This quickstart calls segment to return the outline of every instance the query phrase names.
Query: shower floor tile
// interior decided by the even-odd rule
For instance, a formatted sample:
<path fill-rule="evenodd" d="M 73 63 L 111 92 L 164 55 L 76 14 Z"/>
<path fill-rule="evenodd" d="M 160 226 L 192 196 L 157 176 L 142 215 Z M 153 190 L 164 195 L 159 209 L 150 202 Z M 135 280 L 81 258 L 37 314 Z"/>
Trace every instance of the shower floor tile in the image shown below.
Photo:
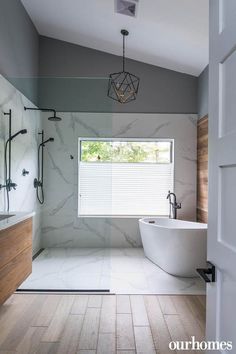
<path fill-rule="evenodd" d="M 106 249 L 93 248 L 85 249 L 55 248 L 50 248 L 44 250 L 33 262 L 33 269 L 32 273 L 19 289 L 36 290 L 96 290 L 109 289 L 111 293 L 120 294 L 179 294 L 200 295 L 205 294 L 205 284 L 198 278 L 182 278 L 173 276 L 165 272 L 146 258 L 142 248 Z"/>

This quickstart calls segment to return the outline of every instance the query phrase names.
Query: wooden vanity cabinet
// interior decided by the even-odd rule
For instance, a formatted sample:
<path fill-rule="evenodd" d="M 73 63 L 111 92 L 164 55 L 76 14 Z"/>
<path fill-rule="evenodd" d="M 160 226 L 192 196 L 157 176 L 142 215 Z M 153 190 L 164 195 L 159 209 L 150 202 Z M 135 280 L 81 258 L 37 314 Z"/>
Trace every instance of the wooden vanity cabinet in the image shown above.
<path fill-rule="evenodd" d="M 15 291 L 27 277 L 31 274 L 32 270 L 32 217 L 0 231 L 0 305 L 8 299 Z"/>

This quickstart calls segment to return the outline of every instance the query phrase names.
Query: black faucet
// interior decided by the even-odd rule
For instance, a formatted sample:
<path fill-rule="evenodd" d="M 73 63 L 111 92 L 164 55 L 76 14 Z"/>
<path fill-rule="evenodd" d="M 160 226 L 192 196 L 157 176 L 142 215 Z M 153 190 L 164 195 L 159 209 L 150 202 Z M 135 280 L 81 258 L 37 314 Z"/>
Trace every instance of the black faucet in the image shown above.
<path fill-rule="evenodd" d="M 176 219 L 177 219 L 177 209 L 181 209 L 181 203 L 177 203 L 176 198 L 176 197 L 175 193 L 168 191 L 167 199 L 169 199 L 170 212 L 169 213 L 169 218 Z M 172 203 L 171 196 L 173 196 L 173 201 Z"/>

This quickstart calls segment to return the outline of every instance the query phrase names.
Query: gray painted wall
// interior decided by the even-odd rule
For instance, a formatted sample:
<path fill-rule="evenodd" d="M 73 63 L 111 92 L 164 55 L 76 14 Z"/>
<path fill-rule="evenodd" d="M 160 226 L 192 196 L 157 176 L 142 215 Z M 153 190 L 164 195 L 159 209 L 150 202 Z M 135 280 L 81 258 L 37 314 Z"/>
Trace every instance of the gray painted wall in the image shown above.
<path fill-rule="evenodd" d="M 127 70 L 140 77 L 140 90 L 136 101 L 125 105 L 115 103 L 106 97 L 107 83 L 107 78 L 110 72 L 118 72 L 121 68 L 121 57 L 46 37 L 40 36 L 40 52 L 39 69 L 40 77 L 54 78 L 59 77 L 59 78 L 66 77 L 71 78 L 66 80 L 60 79 L 40 79 L 40 85 L 39 99 L 40 105 L 47 106 L 53 106 L 59 111 L 93 111 L 100 112 L 104 111 L 123 112 L 173 113 L 197 113 L 197 91 L 198 79 L 190 75 L 180 73 L 132 60 L 127 60 Z M 73 79 L 77 77 L 90 78 L 89 80 L 83 79 L 84 80 Z M 97 78 L 93 81 L 91 77 Z M 100 81 L 99 78 L 105 78 Z"/>
<path fill-rule="evenodd" d="M 37 80 L 30 80 L 27 78 L 38 77 L 39 40 L 39 36 L 32 22 L 23 6 L 19 0 L 0 0 L 0 73 L 11 82 L 30 99 L 34 102 L 37 102 Z"/>
<path fill-rule="evenodd" d="M 121 66 L 121 57 L 46 37 L 39 36 L 30 18 L 19 0 L 0 0 L 0 46 L 1 50 L 0 63 L 0 73 L 33 102 L 38 103 L 38 96 L 41 105 L 55 106 L 59 111 L 134 112 L 163 113 L 196 113 L 204 106 L 205 94 L 200 95 L 197 102 L 198 79 L 192 76 L 127 59 L 127 69 L 141 77 L 141 84 L 138 99 L 134 102 L 126 105 L 122 105 L 112 102 L 106 97 L 107 81 L 108 74 L 118 70 Z M 69 77 L 71 80 L 41 79 L 39 84 L 37 79 L 38 75 L 49 78 L 61 77 Z M 76 80 L 75 77 L 89 77 L 89 80 Z M 201 76 L 198 83 L 201 85 Z M 95 76 L 96 80 L 90 78 Z M 37 91 L 39 85 L 39 96 Z"/>
<path fill-rule="evenodd" d="M 209 83 L 209 66 L 207 66 L 200 75 L 198 79 L 198 113 L 199 119 L 203 117 L 208 114 L 208 109 Z"/>

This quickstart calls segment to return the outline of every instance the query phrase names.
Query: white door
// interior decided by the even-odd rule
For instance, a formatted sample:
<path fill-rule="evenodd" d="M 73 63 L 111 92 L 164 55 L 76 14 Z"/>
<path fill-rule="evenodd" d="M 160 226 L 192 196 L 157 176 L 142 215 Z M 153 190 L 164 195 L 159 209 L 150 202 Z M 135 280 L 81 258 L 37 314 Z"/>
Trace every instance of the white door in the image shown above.
<path fill-rule="evenodd" d="M 236 0 L 210 0 L 210 63 L 209 68 L 210 72 L 209 97 L 209 209 L 208 258 L 216 267 L 216 282 L 207 284 L 207 340 L 233 341 L 233 349 L 230 353 L 236 353 Z M 226 351 L 216 351 L 219 352 L 226 353 Z"/>

